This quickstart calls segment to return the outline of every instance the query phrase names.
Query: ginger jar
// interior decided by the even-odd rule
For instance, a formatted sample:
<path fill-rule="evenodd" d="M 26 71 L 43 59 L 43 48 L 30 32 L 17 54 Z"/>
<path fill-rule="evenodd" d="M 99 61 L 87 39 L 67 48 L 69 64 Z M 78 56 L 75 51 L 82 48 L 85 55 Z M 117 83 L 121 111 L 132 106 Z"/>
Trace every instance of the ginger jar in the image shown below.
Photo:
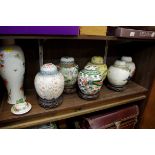
<path fill-rule="evenodd" d="M 62 57 L 60 61 L 60 71 L 64 77 L 64 86 L 65 84 L 64 88 L 65 86 L 64 91 L 66 93 L 72 93 L 76 91 L 75 85 L 76 85 L 78 74 L 78 66 L 79 65 L 75 64 L 74 59 L 73 57 Z"/>
<path fill-rule="evenodd" d="M 45 64 L 42 66 L 40 71 L 35 77 L 34 83 L 36 91 L 39 97 L 39 102 L 40 106 L 44 107 L 45 109 L 52 108 L 56 107 L 62 103 L 63 99 L 62 100 L 62 95 L 64 88 L 64 78 L 62 74 L 58 71 L 56 66 L 54 64 L 50 63 L 46 64 Z"/>
<path fill-rule="evenodd" d="M 130 78 L 132 78 L 135 72 L 136 68 L 135 64 L 132 60 L 132 57 L 126 56 L 122 56 L 121 60 L 126 62 L 127 67 L 129 68 L 130 74 Z"/>
<path fill-rule="evenodd" d="M 94 56 L 91 58 L 91 62 L 90 62 L 86 65 L 93 65 L 97 66 L 97 68 L 102 75 L 103 77 L 103 81 L 106 77 L 108 68 L 107 70 L 107 66 L 104 62 L 104 61 L 103 57 L 99 56 Z"/>
<path fill-rule="evenodd" d="M 98 96 L 99 98 L 99 93 L 101 89 L 103 82 L 103 78 L 101 73 L 97 70 L 97 66 L 87 65 L 86 65 L 84 69 L 79 72 L 78 79 L 78 85 L 80 90 L 79 91 L 79 96 L 83 98 L 84 99 L 89 99 L 87 100 L 96 99 Z"/>
<path fill-rule="evenodd" d="M 130 74 L 129 70 L 126 64 L 126 62 L 120 60 L 116 60 L 114 64 L 115 65 L 113 65 L 109 67 L 107 77 L 109 82 L 111 86 L 111 88 L 112 88 L 117 91 L 118 89 L 118 91 L 123 89 L 123 87 L 128 81 L 128 77 L 129 79 Z"/>

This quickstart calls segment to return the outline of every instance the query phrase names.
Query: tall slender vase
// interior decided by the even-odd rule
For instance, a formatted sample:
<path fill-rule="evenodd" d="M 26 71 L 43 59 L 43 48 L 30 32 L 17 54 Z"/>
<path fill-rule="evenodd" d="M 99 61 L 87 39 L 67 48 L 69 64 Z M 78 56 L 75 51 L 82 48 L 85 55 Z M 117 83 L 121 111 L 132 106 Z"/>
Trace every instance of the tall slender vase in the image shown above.
<path fill-rule="evenodd" d="M 0 74 L 3 79 L 8 92 L 8 102 L 9 104 L 13 104 L 20 103 L 21 99 L 23 101 L 25 101 L 25 98 L 23 88 L 23 82 L 25 70 L 25 60 L 24 55 L 22 49 L 18 46 L 15 45 L 15 41 L 13 40 L 3 40 L 3 45 L 4 45 L 0 50 Z"/>

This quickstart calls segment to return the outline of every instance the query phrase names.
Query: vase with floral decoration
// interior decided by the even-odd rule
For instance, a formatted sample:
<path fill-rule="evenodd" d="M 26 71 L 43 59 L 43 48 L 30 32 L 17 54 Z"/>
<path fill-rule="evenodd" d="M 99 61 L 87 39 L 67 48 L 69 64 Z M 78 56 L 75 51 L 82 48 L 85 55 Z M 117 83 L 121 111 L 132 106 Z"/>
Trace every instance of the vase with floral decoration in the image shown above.
<path fill-rule="evenodd" d="M 19 100 L 20 100 L 24 101 L 20 104 L 22 107 L 22 103 L 26 103 L 25 99 L 26 99 L 24 95 L 23 84 L 25 69 L 25 61 L 24 54 L 22 50 L 19 46 L 15 45 L 15 40 L 11 39 L 5 39 L 7 40 L 3 40 L 3 47 L 0 48 L 0 74 L 4 81 L 5 85 L 7 89 L 8 95 L 8 103 L 13 105 L 17 104 Z M 18 112 L 22 114 L 28 112 L 31 108 L 30 104 L 27 104 L 30 106 L 25 106 L 25 111 L 20 112 Z"/>
<path fill-rule="evenodd" d="M 103 82 L 103 77 L 101 73 L 97 70 L 97 66 L 87 65 L 86 65 L 84 69 L 79 72 L 78 79 L 78 85 L 80 90 L 79 91 L 79 96 L 84 99 L 88 100 L 95 99 L 99 97 L 99 93 L 101 89 Z"/>
<path fill-rule="evenodd" d="M 64 77 L 64 83 L 65 81 L 64 85 L 65 83 L 64 92 L 67 93 L 74 93 L 76 90 L 76 83 L 78 75 L 78 66 L 79 65 L 75 64 L 74 59 L 73 57 L 62 57 L 60 61 L 60 71 Z"/>
<path fill-rule="evenodd" d="M 62 102 L 63 100 L 62 95 L 64 88 L 64 78 L 62 74 L 58 71 L 56 66 L 55 65 L 51 63 L 47 63 L 42 66 L 40 71 L 35 77 L 34 83 L 36 91 L 39 97 L 39 102 L 40 106 L 44 107 L 46 109 L 53 108 L 59 106 Z"/>

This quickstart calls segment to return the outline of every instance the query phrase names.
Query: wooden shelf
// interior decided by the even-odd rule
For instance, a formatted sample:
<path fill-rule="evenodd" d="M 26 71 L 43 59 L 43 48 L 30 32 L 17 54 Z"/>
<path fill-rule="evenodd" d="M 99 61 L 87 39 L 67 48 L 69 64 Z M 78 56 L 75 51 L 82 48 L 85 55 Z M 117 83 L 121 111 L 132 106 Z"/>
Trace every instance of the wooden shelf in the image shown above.
<path fill-rule="evenodd" d="M 59 36 L 47 35 L 0 35 L 0 39 L 6 39 L 10 38 L 17 39 L 75 39 L 79 40 L 77 39 L 82 40 L 118 40 L 118 38 L 114 36 L 90 36 L 92 35 L 86 36 L 88 35 L 80 36 L 65 36 L 67 35 L 63 36 Z"/>
<path fill-rule="evenodd" d="M 116 106 L 125 104 L 136 101 L 146 98 L 146 94 L 147 90 L 141 86 L 133 82 L 129 82 L 129 83 L 126 87 L 126 89 L 122 92 L 116 92 L 108 89 L 104 86 L 101 91 L 100 96 L 97 100 L 89 101 L 84 100 L 80 98 L 79 98 L 77 94 L 64 95 L 64 100 L 62 104 L 58 107 L 53 109 L 47 110 L 44 109 L 39 106 L 35 91 L 34 90 L 30 90 L 26 92 L 27 99 L 32 105 L 32 109 L 29 113 L 22 115 L 18 116 L 14 115 L 10 112 L 11 106 L 6 101 L 6 99 L 3 101 L 0 113 L 0 128 L 24 128 L 49 122 L 56 121 L 81 115 L 86 114 L 97 111 L 114 107 Z"/>
<path fill-rule="evenodd" d="M 50 39 L 60 39 L 75 40 L 100 40 L 107 41 L 105 40 L 110 41 L 122 41 L 120 42 L 125 41 L 125 42 L 128 41 L 150 41 L 148 42 L 152 41 L 155 41 L 155 39 L 149 39 L 133 38 L 127 38 L 112 36 L 101 36 L 89 35 L 73 36 L 65 36 L 67 35 L 62 36 L 44 35 L 0 35 L 0 39 L 45 39 L 43 40 Z"/>

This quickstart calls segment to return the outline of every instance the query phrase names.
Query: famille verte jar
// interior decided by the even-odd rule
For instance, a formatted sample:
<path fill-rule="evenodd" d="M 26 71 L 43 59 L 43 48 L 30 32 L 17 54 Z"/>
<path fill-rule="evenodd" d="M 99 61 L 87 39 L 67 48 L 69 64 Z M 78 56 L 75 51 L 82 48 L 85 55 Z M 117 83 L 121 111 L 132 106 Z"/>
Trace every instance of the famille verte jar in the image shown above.
<path fill-rule="evenodd" d="M 108 68 L 107 70 L 107 66 L 104 62 L 104 61 L 103 57 L 99 56 L 94 56 L 91 58 L 91 62 L 88 62 L 87 66 L 88 65 L 93 65 L 97 66 L 97 68 L 102 75 L 103 77 L 103 81 L 106 77 Z"/>
<path fill-rule="evenodd" d="M 15 40 L 7 39 L 9 40 L 3 40 L 3 45 L 4 45 L 0 50 L 0 74 L 3 79 L 8 92 L 8 103 L 11 104 L 12 104 L 18 107 L 20 106 L 22 107 L 23 105 L 25 110 L 18 108 L 17 111 L 11 110 L 12 112 L 16 114 L 16 111 L 18 114 L 22 114 L 27 112 L 31 109 L 31 105 L 28 103 L 26 103 L 23 88 L 23 84 L 25 69 L 25 60 L 24 55 L 22 49 L 18 46 L 15 45 Z M 21 101 L 23 102 L 20 102 Z M 18 105 L 15 105 L 16 104 Z"/>
<path fill-rule="evenodd" d="M 36 91 L 39 97 L 39 102 L 40 106 L 44 107 L 46 109 L 52 108 L 56 107 L 61 104 L 63 100 L 62 95 L 64 88 L 64 78 L 62 74 L 58 71 L 56 66 L 54 64 L 50 63 L 46 64 L 45 64 L 42 66 L 40 71 L 35 77 L 34 83 Z"/>
<path fill-rule="evenodd" d="M 86 65 L 84 69 L 79 72 L 78 79 L 78 85 L 80 90 L 79 91 L 79 96 L 84 99 L 91 100 L 91 99 L 95 99 L 99 96 L 99 92 L 100 92 L 103 82 L 103 78 L 101 73 L 97 70 L 97 66 L 87 65 Z"/>
<path fill-rule="evenodd" d="M 135 64 L 132 60 L 132 57 L 127 56 L 123 56 L 122 55 L 121 60 L 126 62 L 128 69 L 129 67 L 130 74 L 130 78 L 132 78 L 135 72 L 136 68 Z"/>
<path fill-rule="evenodd" d="M 124 87 L 122 86 L 126 86 L 125 85 L 128 81 L 128 79 L 130 75 L 129 69 L 128 68 L 126 64 L 126 62 L 120 60 L 116 60 L 114 64 L 115 65 L 113 65 L 109 67 L 107 77 L 110 84 L 111 85 L 107 85 L 111 88 L 117 91 L 119 91 L 123 90 Z"/>
<path fill-rule="evenodd" d="M 75 86 L 77 80 L 78 74 L 78 66 L 79 65 L 75 64 L 74 59 L 73 57 L 62 57 L 60 61 L 60 71 L 64 77 L 64 92 L 67 93 L 72 93 L 76 91 L 76 87 Z"/>

